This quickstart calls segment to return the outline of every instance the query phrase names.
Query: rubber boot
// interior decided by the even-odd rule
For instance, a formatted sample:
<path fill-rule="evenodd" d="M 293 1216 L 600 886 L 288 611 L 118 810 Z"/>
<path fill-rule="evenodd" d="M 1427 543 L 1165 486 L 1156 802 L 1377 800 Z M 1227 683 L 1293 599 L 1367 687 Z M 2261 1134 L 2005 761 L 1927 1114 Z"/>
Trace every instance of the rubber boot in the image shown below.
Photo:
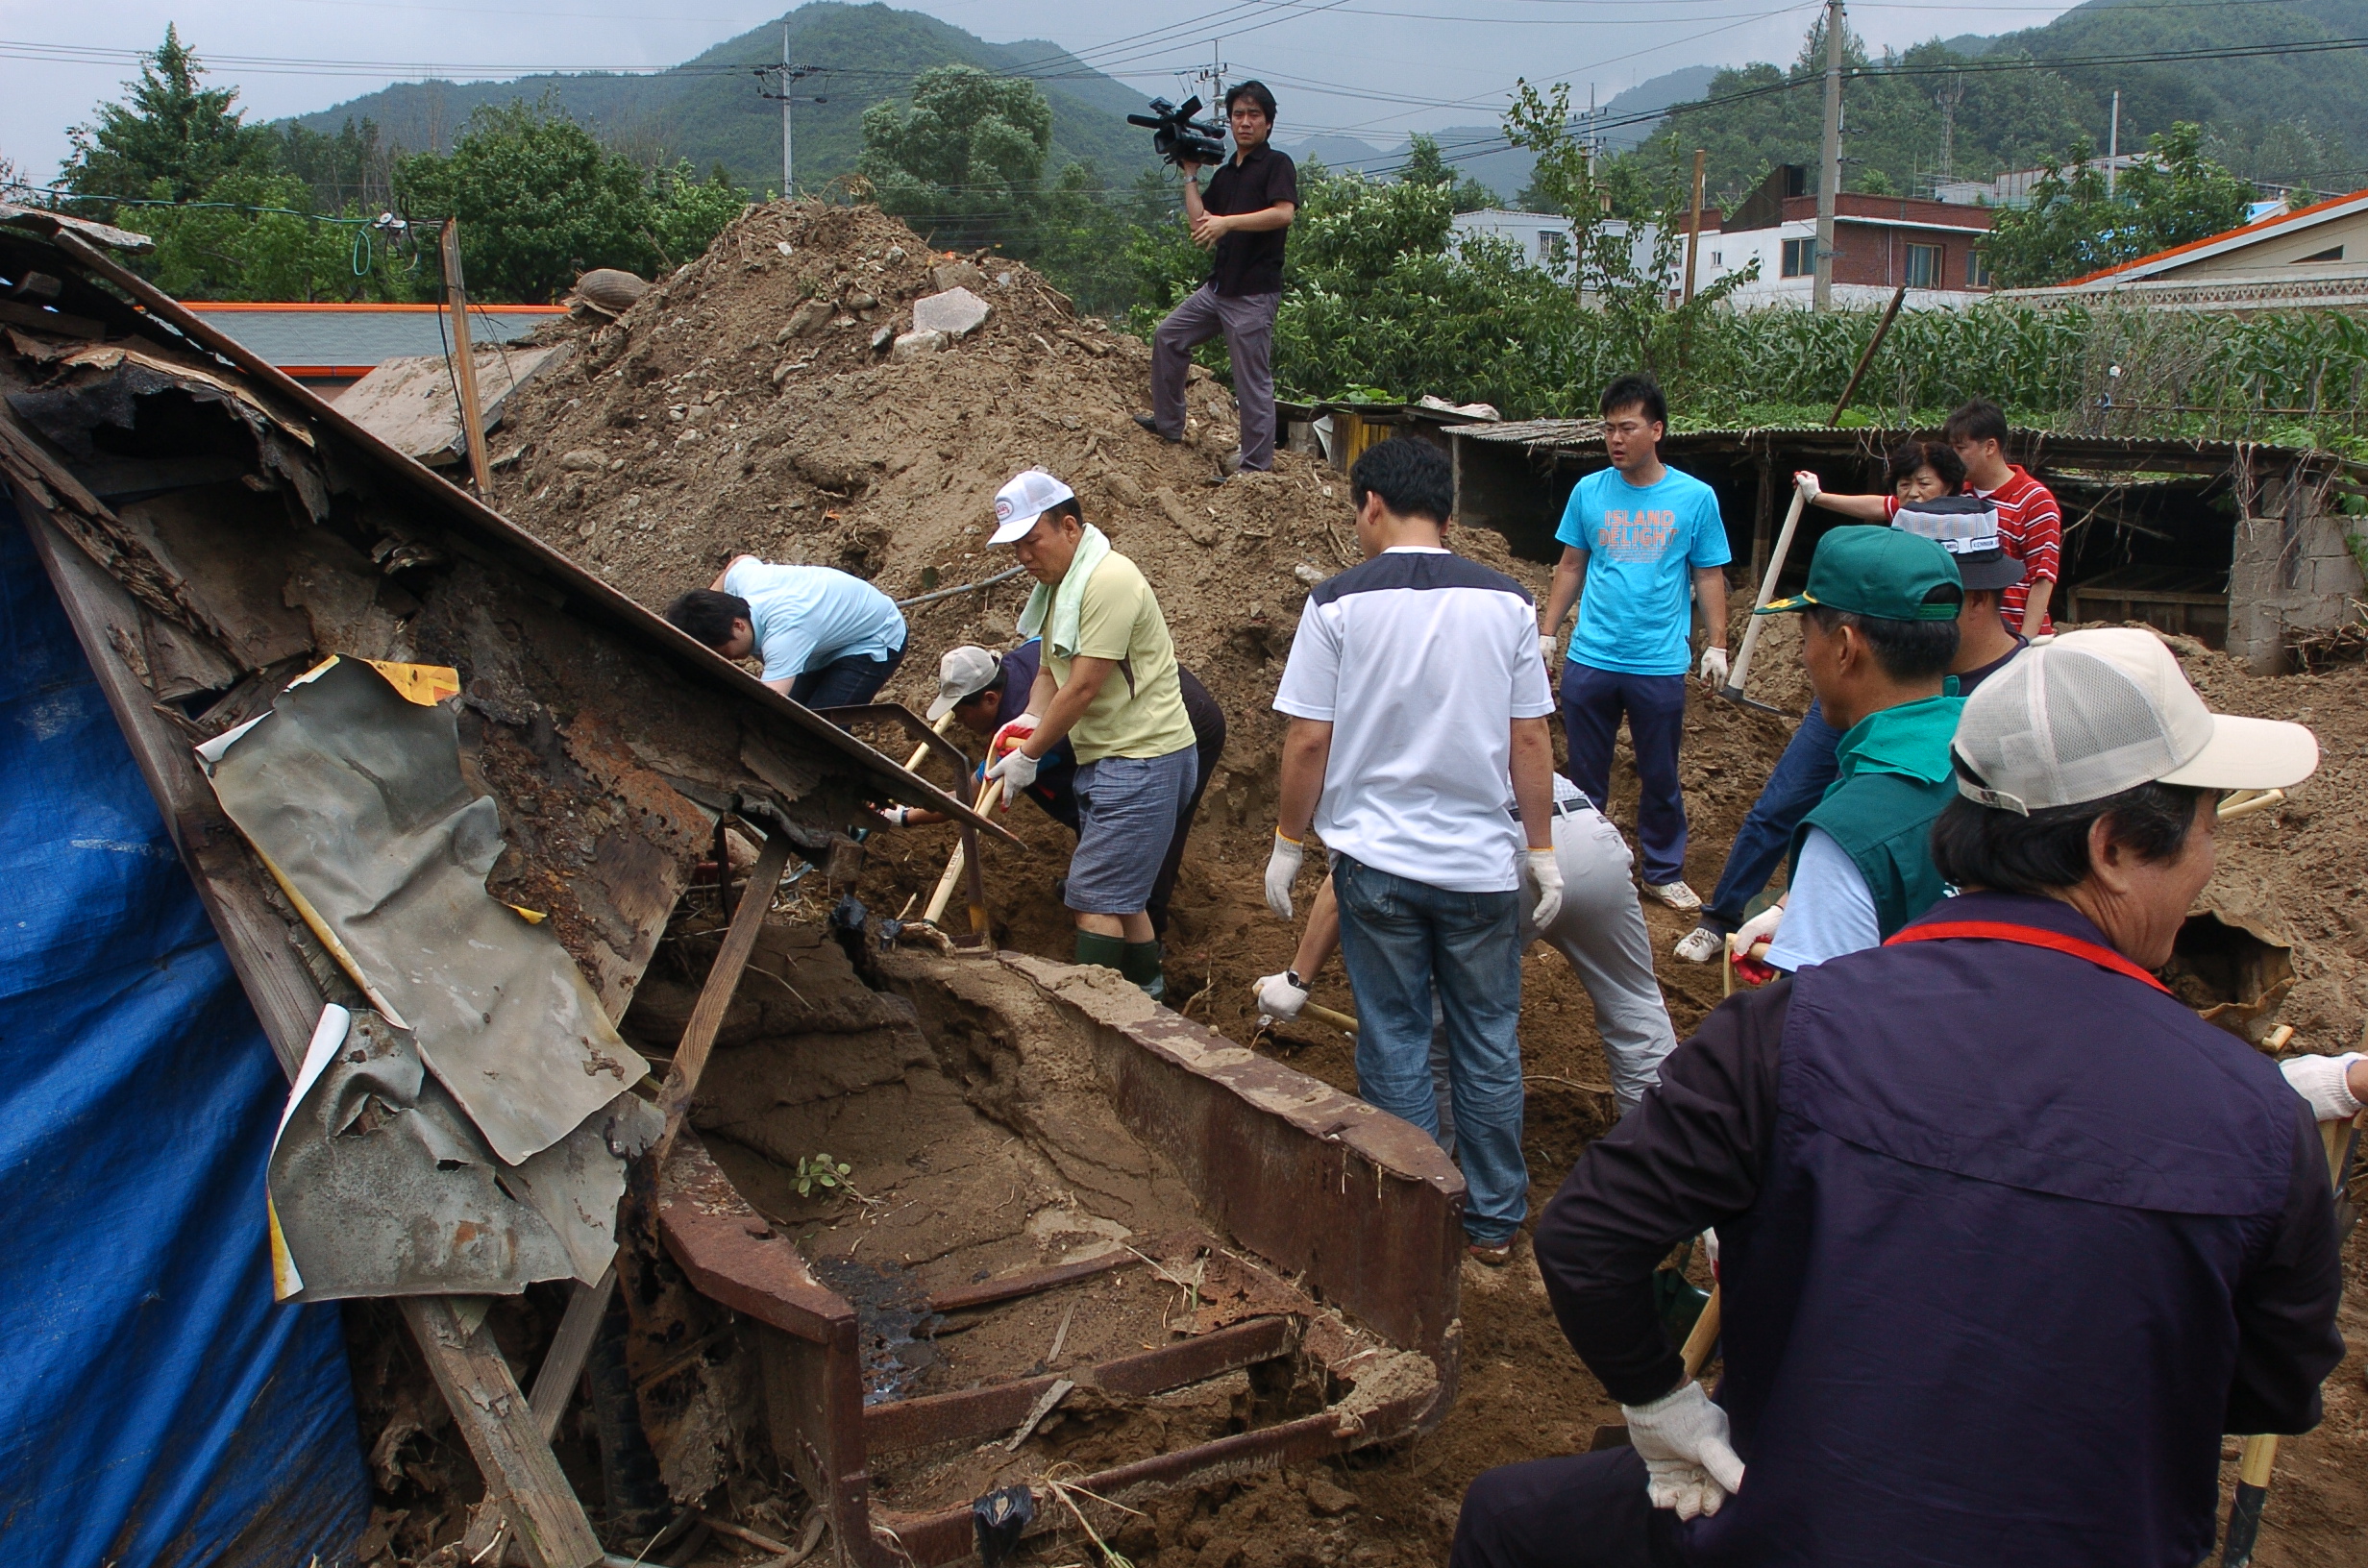
<path fill-rule="evenodd" d="M 1122 938 L 1090 933 L 1080 930 L 1075 935 L 1074 960 L 1078 965 L 1104 967 L 1124 972 L 1127 945 Z"/>
<path fill-rule="evenodd" d="M 1120 968 L 1122 974 L 1142 988 L 1155 1001 L 1164 1000 L 1165 989 L 1161 943 L 1156 940 L 1144 943 L 1129 943 L 1124 945 Z"/>

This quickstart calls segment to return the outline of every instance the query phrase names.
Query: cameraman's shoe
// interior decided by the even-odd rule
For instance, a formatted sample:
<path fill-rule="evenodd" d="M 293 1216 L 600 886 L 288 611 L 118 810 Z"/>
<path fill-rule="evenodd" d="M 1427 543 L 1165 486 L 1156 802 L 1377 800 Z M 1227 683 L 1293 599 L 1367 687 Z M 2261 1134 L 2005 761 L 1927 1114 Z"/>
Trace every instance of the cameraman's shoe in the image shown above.
<path fill-rule="evenodd" d="M 1182 444 L 1183 438 L 1181 434 L 1168 435 L 1160 430 L 1155 416 L 1150 414 L 1140 413 L 1132 417 L 1135 423 L 1147 431 L 1158 436 L 1162 440 L 1170 444 Z"/>

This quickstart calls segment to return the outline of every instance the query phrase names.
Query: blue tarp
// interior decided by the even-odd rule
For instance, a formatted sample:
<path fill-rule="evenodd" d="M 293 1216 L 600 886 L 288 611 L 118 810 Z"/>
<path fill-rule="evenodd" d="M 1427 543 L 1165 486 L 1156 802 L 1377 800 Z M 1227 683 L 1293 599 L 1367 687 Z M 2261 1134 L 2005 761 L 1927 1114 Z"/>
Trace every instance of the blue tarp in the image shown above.
<path fill-rule="evenodd" d="M 367 1517 L 368 1494 L 337 1309 L 274 1305 L 266 1252 L 263 1171 L 287 1084 L 172 845 L 153 800 L 17 517 L 0 489 L 0 1188 L 7 1246 L 0 1253 L 0 1564 L 63 1568 L 303 1568 L 349 1563 Z"/>

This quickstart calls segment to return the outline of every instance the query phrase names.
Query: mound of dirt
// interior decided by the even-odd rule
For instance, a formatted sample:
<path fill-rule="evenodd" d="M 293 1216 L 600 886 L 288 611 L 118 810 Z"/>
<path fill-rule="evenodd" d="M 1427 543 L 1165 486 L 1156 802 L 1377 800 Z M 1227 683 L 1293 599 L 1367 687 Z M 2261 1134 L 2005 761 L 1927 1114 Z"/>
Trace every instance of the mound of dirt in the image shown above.
<path fill-rule="evenodd" d="M 1168 942 L 1172 998 L 1194 1016 L 1345 1089 L 1355 1085 L 1349 1041 L 1314 1025 L 1259 1034 L 1247 987 L 1288 963 L 1296 934 L 1265 912 L 1261 892 L 1283 723 L 1270 705 L 1307 587 L 1356 560 L 1344 480 L 1301 453 L 1279 453 L 1275 472 L 1214 483 L 1238 429 L 1230 395 L 1196 370 L 1187 442 L 1167 446 L 1130 421 L 1147 403 L 1148 347 L 1084 317 L 1026 267 L 992 257 L 948 257 L 877 212 L 802 203 L 756 208 L 612 324 L 563 324 L 578 353 L 510 403 L 493 502 L 509 517 L 650 606 L 708 582 L 734 552 L 844 567 L 901 599 L 978 581 L 1012 563 L 983 545 L 994 491 L 1017 470 L 1039 464 L 1063 478 L 1157 589 L 1180 654 L 1225 708 L 1229 737 L 1187 855 Z M 1614 1408 L 1564 1343 L 1526 1254 L 1511 1271 L 1466 1270 L 1462 1396 L 1444 1424 L 1416 1445 L 1290 1478 L 1264 1478 L 1159 1505 L 1114 1544 L 1147 1567 L 1442 1561 L 1464 1486 L 1486 1466 L 1579 1450 Z M 2183 665 L 2216 707 L 2311 723 L 2327 753 L 2321 772 L 2288 806 L 2230 826 L 2215 892 L 2226 905 L 2289 934 L 2299 977 L 2280 1015 L 2312 1050 L 2353 1048 L 2367 997 L 2368 671 L 2264 680 L 2198 649 Z M 1536 1212 L 1611 1115 L 1607 1077 L 1587 995 L 1559 958 L 1535 949 L 1524 962 L 1523 1052 L 1531 1074 L 1527 1136 Z M 2357 1481 L 2368 1436 L 2356 1359 L 2330 1379 L 2328 1426 L 2284 1447 L 2261 1562 L 2357 1561 L 2368 1500 Z M 1692 827 L 1688 878 L 1707 894 L 1731 839 L 1789 733 L 1789 723 L 1694 697 L 1682 766 Z M 1051 891 L 1073 841 L 1031 806 L 1008 819 L 1031 851 L 988 846 L 986 883 L 1002 945 L 1064 959 L 1071 920 Z M 885 697 L 924 707 L 940 653 L 959 641 L 1009 647 L 1027 580 L 911 606 L 909 656 Z M 876 834 L 860 896 L 884 914 L 930 892 L 953 841 L 950 829 Z M 1719 971 L 1665 956 L 1690 920 L 1646 905 L 1664 985 L 1681 1036 L 1721 998 Z M 983 325 L 929 353 L 896 350 L 919 297 L 959 286 L 988 304 Z M 1753 695 L 1798 713 L 1808 702 L 1793 627 L 1778 623 L 1760 644 Z M 1450 542 L 1543 594 L 1546 568 L 1511 557 L 1500 535 L 1471 528 Z M 1637 785 L 1621 752 L 1611 815 L 1632 829 Z M 1317 986 L 1319 1001 L 1352 1006 L 1336 966 Z"/>

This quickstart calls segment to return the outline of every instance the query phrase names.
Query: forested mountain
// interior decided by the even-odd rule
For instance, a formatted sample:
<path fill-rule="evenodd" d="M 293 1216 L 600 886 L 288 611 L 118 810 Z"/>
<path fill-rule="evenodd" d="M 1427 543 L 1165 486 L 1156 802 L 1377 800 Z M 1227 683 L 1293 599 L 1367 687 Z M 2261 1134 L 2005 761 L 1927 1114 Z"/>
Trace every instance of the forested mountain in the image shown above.
<path fill-rule="evenodd" d="M 798 184 L 806 190 L 852 168 L 862 149 L 860 115 L 873 103 L 904 95 L 918 72 L 955 62 L 1037 77 L 1053 112 L 1053 144 L 1048 167 L 1089 161 L 1112 184 L 1122 184 L 1152 163 L 1148 135 L 1122 121 L 1144 102 L 1134 90 L 1081 64 L 1059 46 L 1037 39 L 995 45 L 929 16 L 882 5 L 813 0 L 784 17 L 719 44 L 672 70 L 643 77 L 595 73 L 530 77 L 501 83 L 398 85 L 300 118 L 300 125 L 333 135 L 350 120 L 375 123 L 381 143 L 411 151 L 447 149 L 474 108 L 546 98 L 612 144 L 662 159 L 689 158 L 702 171 L 720 161 L 735 184 L 752 190 L 778 189 L 781 176 L 780 106 L 762 97 L 754 67 L 782 59 L 784 24 L 791 61 L 828 67 L 828 74 L 800 83 L 797 95 L 828 99 L 794 105 Z"/>

